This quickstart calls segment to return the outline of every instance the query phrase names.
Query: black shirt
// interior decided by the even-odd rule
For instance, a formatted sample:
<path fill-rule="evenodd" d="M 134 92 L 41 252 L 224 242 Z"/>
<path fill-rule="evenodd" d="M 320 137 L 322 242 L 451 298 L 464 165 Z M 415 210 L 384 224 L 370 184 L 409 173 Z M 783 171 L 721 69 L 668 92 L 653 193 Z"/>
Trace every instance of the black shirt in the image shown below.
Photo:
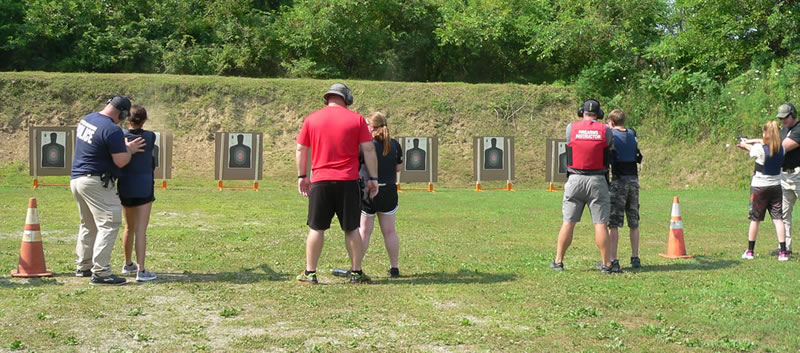
<path fill-rule="evenodd" d="M 384 155 L 383 153 L 384 149 L 383 142 L 373 141 L 378 163 L 378 184 L 384 184 L 391 185 L 397 182 L 396 166 L 403 163 L 403 160 L 400 143 L 394 139 L 391 139 L 391 148 L 388 154 Z M 363 152 L 360 159 L 361 163 L 360 176 L 363 179 L 368 180 L 368 172 L 366 166 L 363 162 Z"/>
<path fill-rule="evenodd" d="M 782 168 L 785 169 L 795 168 L 800 166 L 800 148 L 797 148 L 790 151 L 785 154 L 783 163 Z M 800 124 L 796 124 L 791 128 L 783 128 L 780 132 L 781 140 L 788 138 L 800 144 L 800 127 L 797 126 Z"/>

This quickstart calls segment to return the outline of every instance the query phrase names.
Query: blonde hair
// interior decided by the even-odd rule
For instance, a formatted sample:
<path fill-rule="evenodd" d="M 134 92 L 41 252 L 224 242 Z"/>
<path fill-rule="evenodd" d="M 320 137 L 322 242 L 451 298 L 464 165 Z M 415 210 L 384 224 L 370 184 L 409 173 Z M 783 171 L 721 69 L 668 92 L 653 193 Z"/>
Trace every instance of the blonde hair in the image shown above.
<path fill-rule="evenodd" d="M 618 109 L 613 109 L 609 115 L 609 119 L 613 122 L 615 126 L 624 126 L 625 121 L 626 117 L 625 113 L 622 110 Z"/>
<path fill-rule="evenodd" d="M 763 125 L 764 140 L 763 138 L 764 145 L 768 146 L 770 151 L 770 156 L 774 155 L 779 152 L 781 148 L 780 131 L 778 126 L 778 122 L 774 120 L 770 120 Z"/>
<path fill-rule="evenodd" d="M 383 154 L 384 156 L 388 155 L 391 150 L 391 138 L 389 129 L 387 125 L 387 121 L 385 115 L 379 112 L 375 112 L 370 115 L 367 119 L 367 121 L 372 128 L 373 128 L 372 135 L 375 140 L 383 144 Z"/>

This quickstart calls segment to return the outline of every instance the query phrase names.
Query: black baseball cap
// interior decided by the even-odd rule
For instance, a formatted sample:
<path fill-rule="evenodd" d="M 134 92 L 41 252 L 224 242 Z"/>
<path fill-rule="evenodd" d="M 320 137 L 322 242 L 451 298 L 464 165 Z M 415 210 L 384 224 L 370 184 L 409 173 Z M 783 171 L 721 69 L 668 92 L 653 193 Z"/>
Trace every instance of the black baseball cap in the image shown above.
<path fill-rule="evenodd" d="M 601 115 L 601 111 L 600 104 L 597 100 L 591 99 L 584 101 L 583 108 L 583 112 L 586 113 L 593 113 L 598 116 Z"/>

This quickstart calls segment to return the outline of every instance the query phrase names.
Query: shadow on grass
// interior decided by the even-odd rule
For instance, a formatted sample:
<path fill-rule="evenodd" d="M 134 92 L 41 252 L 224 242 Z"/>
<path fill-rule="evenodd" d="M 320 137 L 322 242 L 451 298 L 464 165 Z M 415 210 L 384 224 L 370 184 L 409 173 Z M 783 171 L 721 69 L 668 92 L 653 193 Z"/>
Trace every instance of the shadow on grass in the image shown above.
<path fill-rule="evenodd" d="M 4 277 L 0 279 L 0 288 L 32 287 L 55 286 L 59 286 L 64 284 L 58 281 L 53 277 L 31 278 L 23 278 L 15 279 L 15 281 L 11 281 L 12 277 Z"/>
<path fill-rule="evenodd" d="M 512 281 L 517 277 L 513 274 L 507 273 L 495 273 L 477 272 L 465 270 L 460 270 L 456 272 L 433 272 L 402 275 L 398 278 L 374 279 L 371 285 L 394 284 L 489 284 Z"/>
<path fill-rule="evenodd" d="M 241 284 L 253 283 L 267 281 L 287 281 L 291 278 L 289 274 L 276 272 L 267 265 L 262 264 L 252 268 L 243 269 L 238 272 L 200 273 L 187 272 L 181 273 L 170 273 L 158 272 L 156 282 L 183 282 L 192 283 L 215 282 L 227 282 Z"/>
<path fill-rule="evenodd" d="M 702 256 L 696 256 L 691 259 L 676 259 L 674 263 L 663 265 L 644 265 L 638 269 L 624 269 L 633 272 L 652 272 L 675 271 L 704 271 L 721 269 L 739 265 L 743 262 L 739 260 L 729 259 L 719 259 L 715 260 Z"/>

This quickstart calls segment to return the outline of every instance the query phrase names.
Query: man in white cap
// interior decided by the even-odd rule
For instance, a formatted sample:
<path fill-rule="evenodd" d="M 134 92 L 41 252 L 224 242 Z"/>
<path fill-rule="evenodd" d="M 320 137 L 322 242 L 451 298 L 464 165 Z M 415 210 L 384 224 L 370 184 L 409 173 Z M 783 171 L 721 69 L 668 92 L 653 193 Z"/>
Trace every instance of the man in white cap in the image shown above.
<path fill-rule="evenodd" d="M 307 224 L 310 228 L 306 243 L 306 264 L 305 271 L 296 277 L 298 281 L 308 284 L 318 284 L 317 273 L 317 265 L 323 246 L 324 233 L 330 226 L 333 215 L 336 214 L 345 236 L 346 245 L 351 261 L 350 284 L 368 283 L 371 279 L 363 273 L 361 265 L 362 241 L 359 233 L 361 192 L 358 182 L 359 176 L 359 150 L 363 151 L 369 178 L 367 185 L 370 199 L 378 193 L 377 158 L 371 135 L 363 116 L 346 108 L 354 102 L 349 89 L 345 84 L 336 83 L 322 96 L 325 107 L 310 114 L 304 121 L 297 138 L 296 163 L 298 175 L 298 190 L 300 194 L 309 198 Z M 311 148 L 311 167 L 313 174 L 313 182 L 309 179 L 306 168 L 308 148 Z"/>
<path fill-rule="evenodd" d="M 783 209 L 783 219 L 785 231 L 785 249 L 777 248 L 769 253 L 775 256 L 779 255 L 781 251 L 785 251 L 787 255 L 791 255 L 792 251 L 792 239 L 791 235 L 792 215 L 793 207 L 800 195 L 800 189 L 797 188 L 800 184 L 800 149 L 796 148 L 800 145 L 800 126 L 798 128 L 797 111 L 793 104 L 787 102 L 779 106 L 776 117 L 779 118 L 784 128 L 780 132 L 785 153 L 782 167 L 781 182 L 783 197 L 782 207 Z"/>

